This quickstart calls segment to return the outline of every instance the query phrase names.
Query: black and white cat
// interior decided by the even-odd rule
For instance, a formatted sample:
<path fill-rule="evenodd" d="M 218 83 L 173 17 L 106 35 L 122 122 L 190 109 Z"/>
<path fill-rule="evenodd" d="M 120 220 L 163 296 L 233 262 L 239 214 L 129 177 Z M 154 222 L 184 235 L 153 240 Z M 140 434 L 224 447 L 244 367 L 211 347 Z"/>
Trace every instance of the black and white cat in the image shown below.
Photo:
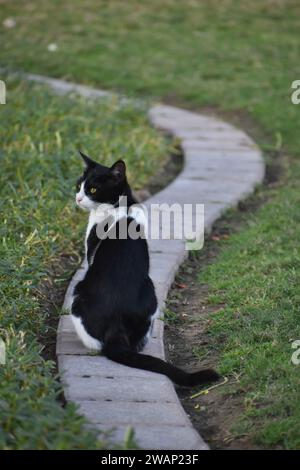
<path fill-rule="evenodd" d="M 103 214 L 114 214 L 113 220 L 106 224 L 108 233 L 112 225 L 118 234 L 121 222 L 128 229 L 130 224 L 136 224 L 137 232 L 146 222 L 144 214 L 138 209 L 127 180 L 125 163 L 120 159 L 110 168 L 97 163 L 81 153 L 85 166 L 85 171 L 77 183 L 76 202 L 80 208 L 90 211 L 85 243 L 84 275 L 74 288 L 71 314 L 76 332 L 86 347 L 100 351 L 109 359 L 128 366 L 164 374 L 179 385 L 191 386 L 218 379 L 218 375 L 212 368 L 192 373 L 188 373 L 155 357 L 138 353 L 147 341 L 153 318 L 157 310 L 157 301 L 153 284 L 149 276 L 149 259 L 148 246 L 145 237 L 132 238 L 129 234 L 126 238 L 116 237 L 115 239 L 105 236 L 99 240 L 97 226 L 106 220 Z M 120 206 L 120 201 L 126 195 L 126 207 Z"/>

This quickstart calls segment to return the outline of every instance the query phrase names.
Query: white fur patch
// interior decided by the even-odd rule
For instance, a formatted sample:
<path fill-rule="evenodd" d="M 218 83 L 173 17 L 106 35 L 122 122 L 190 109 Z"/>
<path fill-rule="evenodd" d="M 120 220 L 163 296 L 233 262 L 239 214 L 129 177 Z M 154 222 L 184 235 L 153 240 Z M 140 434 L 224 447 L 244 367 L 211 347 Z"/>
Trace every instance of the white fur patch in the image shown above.
<path fill-rule="evenodd" d="M 86 232 L 85 241 L 85 250 L 87 254 L 87 240 L 89 236 L 91 230 L 94 225 L 102 222 L 110 216 L 114 219 L 113 220 L 107 232 L 121 219 L 128 216 L 134 219 L 136 223 L 142 226 L 147 230 L 147 219 L 143 210 L 140 206 L 135 205 L 130 207 L 127 215 L 127 207 L 121 206 L 116 208 L 111 204 L 99 204 L 97 208 L 90 211 L 89 219 Z"/>
<path fill-rule="evenodd" d="M 81 318 L 71 314 L 71 317 L 77 334 L 80 339 L 85 346 L 89 349 L 100 351 L 102 346 L 101 342 L 95 338 L 94 338 L 88 334 L 82 323 L 82 322 Z"/>
<path fill-rule="evenodd" d="M 70 312 L 71 312 L 72 302 L 73 304 L 74 297 L 73 293 L 76 286 L 80 281 L 84 279 L 88 266 L 86 258 L 85 258 L 81 265 L 76 272 L 73 277 L 68 287 L 65 297 L 63 306 L 63 310 Z"/>
<path fill-rule="evenodd" d="M 160 312 L 161 314 L 159 307 L 157 307 L 156 311 L 154 313 L 151 317 L 151 323 L 149 328 L 145 336 L 145 339 L 148 341 L 151 336 L 152 336 L 153 330 L 154 321 L 155 319 L 160 317 Z"/>
<path fill-rule="evenodd" d="M 142 206 L 138 205 L 134 205 L 129 208 L 128 215 L 136 221 L 136 223 L 143 227 L 147 232 L 148 224 L 147 218 L 143 209 Z"/>
<path fill-rule="evenodd" d="M 98 205 L 99 204 L 94 201 L 93 201 L 87 196 L 84 188 L 85 182 L 84 180 L 81 184 L 80 189 L 76 194 L 76 202 L 79 207 L 85 210 L 91 211 L 92 209 L 96 209 Z"/>

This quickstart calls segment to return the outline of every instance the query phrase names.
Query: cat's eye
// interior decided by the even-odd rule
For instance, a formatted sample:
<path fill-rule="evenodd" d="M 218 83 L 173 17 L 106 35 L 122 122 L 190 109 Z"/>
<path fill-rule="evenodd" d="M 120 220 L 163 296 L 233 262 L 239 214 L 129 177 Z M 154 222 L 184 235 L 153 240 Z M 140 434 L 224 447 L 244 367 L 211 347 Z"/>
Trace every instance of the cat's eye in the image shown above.
<path fill-rule="evenodd" d="M 90 187 L 90 193 L 93 194 L 96 192 L 96 188 L 92 187 L 91 189 Z"/>

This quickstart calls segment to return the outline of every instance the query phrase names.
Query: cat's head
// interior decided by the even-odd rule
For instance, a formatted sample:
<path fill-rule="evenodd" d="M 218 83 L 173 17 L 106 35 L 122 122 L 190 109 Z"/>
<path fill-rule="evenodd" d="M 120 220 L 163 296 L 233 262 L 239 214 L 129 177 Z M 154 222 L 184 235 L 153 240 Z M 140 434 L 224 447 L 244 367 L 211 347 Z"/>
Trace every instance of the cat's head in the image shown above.
<path fill-rule="evenodd" d="M 81 152 L 80 153 L 85 165 L 85 169 L 83 175 L 78 180 L 76 186 L 76 204 L 81 208 L 89 211 L 97 208 L 102 203 L 115 204 L 124 193 L 128 185 L 126 175 L 126 167 L 124 161 L 120 160 L 114 163 L 111 167 L 107 167 L 96 162 Z"/>

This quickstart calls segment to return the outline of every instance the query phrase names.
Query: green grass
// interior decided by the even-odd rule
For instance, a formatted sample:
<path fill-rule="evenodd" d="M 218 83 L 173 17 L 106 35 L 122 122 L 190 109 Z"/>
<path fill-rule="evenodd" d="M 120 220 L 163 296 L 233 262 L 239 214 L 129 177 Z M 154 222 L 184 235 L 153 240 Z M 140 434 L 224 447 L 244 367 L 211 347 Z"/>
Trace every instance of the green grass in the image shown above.
<path fill-rule="evenodd" d="M 61 304 L 61 296 L 55 297 L 55 292 L 64 289 L 72 271 L 78 263 L 79 255 L 81 251 L 86 214 L 75 209 L 74 198 L 75 182 L 84 167 L 77 151 L 79 146 L 103 163 L 110 164 L 118 158 L 124 158 L 128 165 L 130 179 L 134 187 L 142 186 L 162 163 L 167 152 L 164 140 L 149 127 L 146 117 L 146 110 L 129 104 L 120 105 L 116 99 L 110 99 L 91 104 L 80 98 L 57 97 L 42 87 L 23 83 L 7 77 L 7 83 L 10 90 L 9 104 L 1 107 L 1 157 L 0 208 L 2 219 L 0 239 L 0 274 L 1 280 L 0 333 L 7 345 L 7 361 L 5 366 L 0 366 L 0 449 L 68 449 L 99 448 L 105 445 L 106 439 L 97 443 L 95 432 L 84 430 L 84 421 L 76 412 L 74 405 L 69 404 L 63 408 L 57 399 L 61 389 L 54 377 L 54 363 L 42 357 L 43 342 L 53 326 L 52 317 L 58 317 Z M 44 302 L 51 290 L 52 308 Z"/>
<path fill-rule="evenodd" d="M 216 351 L 219 359 L 218 366 L 222 374 L 239 377 L 238 381 L 231 389 L 231 393 L 242 396 L 244 413 L 240 420 L 235 423 L 232 430 L 233 435 L 248 435 L 254 442 L 267 448 L 271 446 L 280 446 L 287 449 L 300 448 L 300 434 L 299 430 L 300 416 L 298 394 L 300 383 L 299 368 L 291 362 L 293 341 L 300 338 L 299 310 L 300 306 L 300 260 L 299 249 L 300 239 L 299 190 L 296 185 L 283 187 L 273 198 L 254 215 L 248 214 L 244 221 L 244 228 L 221 243 L 221 249 L 216 262 L 203 269 L 199 276 L 199 282 L 208 284 L 210 288 L 208 303 L 219 304 L 223 307 L 213 315 L 207 331 L 209 338 L 209 348 Z M 299 170 L 294 176 L 300 178 Z"/>
<path fill-rule="evenodd" d="M 240 111 L 249 115 L 261 130 L 259 144 L 282 142 L 285 159 L 286 175 L 283 185 L 274 188 L 269 193 L 270 200 L 254 217 L 250 216 L 242 232 L 226 242 L 214 266 L 204 271 L 203 278 L 211 287 L 211 303 L 226 302 L 224 312 L 214 317 L 211 329 L 218 347 L 221 370 L 227 373 L 239 371 L 245 391 L 244 414 L 235 431 L 246 428 L 256 442 L 267 447 L 300 448 L 300 419 L 297 401 L 299 386 L 299 367 L 290 365 L 291 339 L 299 339 L 299 241 L 300 225 L 298 206 L 300 106 L 291 105 L 291 83 L 300 75 L 298 33 L 300 26 L 300 5 L 298 1 L 257 0 L 242 2 L 235 0 L 213 0 L 205 2 L 165 0 L 123 1 L 74 0 L 30 1 L 1 1 L 1 18 L 14 17 L 17 27 L 10 29 L 1 28 L 1 63 L 16 68 L 65 78 L 122 91 L 128 94 L 156 96 L 194 108 L 210 106 L 241 116 Z M 47 45 L 55 42 L 59 48 L 54 52 L 48 52 Z M 25 117 L 26 111 L 15 106 L 15 114 Z M 61 146 L 64 150 L 71 144 L 66 135 Z M 55 171 L 55 166 L 49 164 L 48 170 Z M 61 121 L 56 129 L 60 132 Z"/>
<path fill-rule="evenodd" d="M 300 23 L 300 5 L 298 1 L 257 0 L 242 2 L 235 0 L 215 0 L 200 2 L 189 0 L 180 3 L 173 0 L 134 0 L 130 2 L 98 0 L 34 1 L 1 1 L 1 18 L 14 17 L 17 25 L 11 30 L 0 26 L 3 39 L 1 43 L 1 63 L 26 70 L 61 77 L 136 94 L 173 98 L 193 105 L 216 105 L 225 109 L 243 109 L 249 111 L 270 133 L 280 132 L 293 151 L 298 151 L 298 132 L 300 116 L 297 106 L 292 106 L 290 100 L 291 82 L 299 77 L 299 49 L 297 39 Z M 59 47 L 55 52 L 49 52 L 47 48 L 53 42 Z"/>

